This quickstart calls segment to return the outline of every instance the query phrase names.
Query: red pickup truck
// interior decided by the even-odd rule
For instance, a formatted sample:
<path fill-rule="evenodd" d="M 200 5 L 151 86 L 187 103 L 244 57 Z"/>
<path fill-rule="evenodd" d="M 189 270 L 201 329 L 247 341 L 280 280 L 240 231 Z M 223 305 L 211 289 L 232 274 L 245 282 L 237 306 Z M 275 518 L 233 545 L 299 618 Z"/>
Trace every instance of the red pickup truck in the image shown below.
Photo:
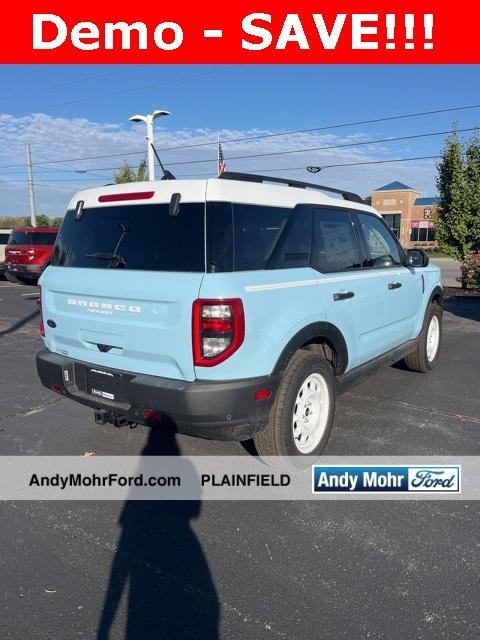
<path fill-rule="evenodd" d="M 49 262 L 58 231 L 58 227 L 25 227 L 12 230 L 5 251 L 5 277 L 12 282 L 22 282 L 35 284 Z"/>

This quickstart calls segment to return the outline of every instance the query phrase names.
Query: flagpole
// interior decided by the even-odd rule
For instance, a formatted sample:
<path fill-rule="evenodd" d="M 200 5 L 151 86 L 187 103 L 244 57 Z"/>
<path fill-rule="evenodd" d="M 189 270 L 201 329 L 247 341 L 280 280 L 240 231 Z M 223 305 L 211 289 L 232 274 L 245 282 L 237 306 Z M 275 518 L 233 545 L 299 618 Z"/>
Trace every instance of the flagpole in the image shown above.
<path fill-rule="evenodd" d="M 217 135 L 217 175 L 220 175 L 220 135 Z"/>

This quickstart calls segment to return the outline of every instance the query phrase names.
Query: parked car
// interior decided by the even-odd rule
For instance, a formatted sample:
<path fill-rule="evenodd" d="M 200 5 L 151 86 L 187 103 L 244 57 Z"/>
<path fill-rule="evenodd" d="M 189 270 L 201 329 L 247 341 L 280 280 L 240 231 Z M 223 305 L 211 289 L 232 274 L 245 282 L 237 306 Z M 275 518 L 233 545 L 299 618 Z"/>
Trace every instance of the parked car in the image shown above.
<path fill-rule="evenodd" d="M 71 201 L 46 272 L 41 279 L 42 330 L 46 347 L 37 356 L 38 373 L 44 386 L 95 409 L 96 422 L 156 424 L 166 419 L 180 432 L 215 439 L 247 440 L 253 436 L 258 452 L 265 456 L 316 456 L 322 452 L 331 432 L 337 395 L 381 366 L 403 359 L 410 370 L 429 372 L 437 362 L 441 343 L 443 298 L 439 270 L 422 250 L 404 251 L 382 217 L 353 193 L 308 184 L 259 176 L 225 173 L 221 179 L 124 184 L 80 191 Z"/>
<path fill-rule="evenodd" d="M 58 227 L 25 227 L 12 230 L 5 251 L 5 264 L 6 270 L 5 275 L 9 281 L 16 282 L 36 283 L 50 261 L 52 251 L 58 231 Z"/>
<path fill-rule="evenodd" d="M 11 229 L 0 229 L 0 278 L 4 277 L 5 269 L 5 248 L 8 242 L 9 237 L 11 233 Z"/>

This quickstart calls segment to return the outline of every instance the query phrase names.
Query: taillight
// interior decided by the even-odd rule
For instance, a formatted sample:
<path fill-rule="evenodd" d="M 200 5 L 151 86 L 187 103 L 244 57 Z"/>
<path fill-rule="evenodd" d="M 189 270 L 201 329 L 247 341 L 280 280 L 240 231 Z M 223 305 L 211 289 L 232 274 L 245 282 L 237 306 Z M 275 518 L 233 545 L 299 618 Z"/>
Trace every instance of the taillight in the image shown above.
<path fill-rule="evenodd" d="M 45 338 L 45 332 L 43 316 L 42 305 L 42 300 L 41 287 L 39 287 L 39 297 L 37 300 L 37 306 L 39 310 L 40 316 L 40 323 L 39 327 L 41 335 Z"/>
<path fill-rule="evenodd" d="M 192 322 L 192 336 L 194 365 L 208 367 L 214 366 L 224 361 L 234 353 L 242 345 L 245 334 L 245 325 L 243 305 L 241 299 L 210 300 L 198 299 L 193 303 Z"/>

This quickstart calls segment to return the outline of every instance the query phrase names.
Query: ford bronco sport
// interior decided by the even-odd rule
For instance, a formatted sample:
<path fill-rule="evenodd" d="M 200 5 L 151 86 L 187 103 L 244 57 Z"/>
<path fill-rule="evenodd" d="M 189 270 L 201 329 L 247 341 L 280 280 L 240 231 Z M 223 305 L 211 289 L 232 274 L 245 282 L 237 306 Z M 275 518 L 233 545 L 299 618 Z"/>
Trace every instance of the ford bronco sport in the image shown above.
<path fill-rule="evenodd" d="M 427 372 L 435 366 L 440 351 L 443 301 L 439 268 L 429 265 L 428 256 L 420 250 L 405 252 L 379 214 L 354 194 L 317 185 L 251 175 L 227 173 L 216 179 L 196 181 L 173 180 L 110 186 L 82 191 L 72 199 L 52 254 L 51 264 L 41 278 L 42 330 L 46 348 L 37 355 L 38 373 L 44 385 L 94 409 L 96 422 L 157 424 L 164 420 L 173 422 L 177 431 L 213 439 L 248 439 L 253 437 L 260 455 L 319 455 L 326 445 L 333 423 L 336 396 L 366 374 L 402 359 L 412 371 Z"/>

